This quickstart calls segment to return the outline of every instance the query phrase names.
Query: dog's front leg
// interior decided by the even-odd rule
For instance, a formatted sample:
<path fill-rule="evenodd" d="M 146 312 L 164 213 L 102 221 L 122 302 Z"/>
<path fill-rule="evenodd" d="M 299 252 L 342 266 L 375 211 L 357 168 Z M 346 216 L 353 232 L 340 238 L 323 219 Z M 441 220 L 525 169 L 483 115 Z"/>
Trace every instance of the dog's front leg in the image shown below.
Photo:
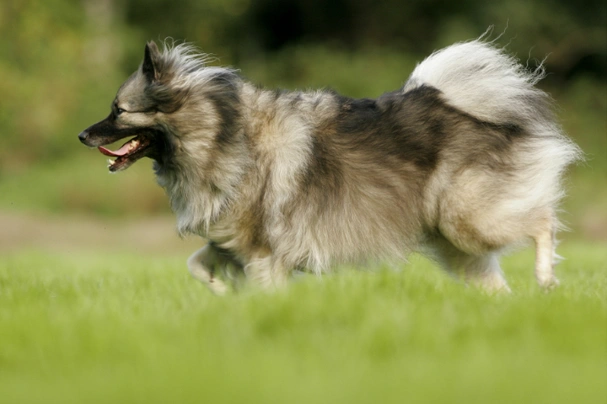
<path fill-rule="evenodd" d="M 189 257 L 187 263 L 189 271 L 193 277 L 205 284 L 212 292 L 218 295 L 223 295 L 230 289 L 225 280 L 231 281 L 236 287 L 237 279 L 243 268 L 227 251 L 216 247 L 213 243 L 209 243 Z M 220 275 L 222 277 L 228 279 L 220 279 Z"/>
<path fill-rule="evenodd" d="M 271 256 L 264 256 L 266 257 L 252 259 L 244 268 L 244 271 L 248 281 L 264 289 L 271 289 L 283 287 L 287 283 L 289 271 L 287 267 L 280 261 Z"/>

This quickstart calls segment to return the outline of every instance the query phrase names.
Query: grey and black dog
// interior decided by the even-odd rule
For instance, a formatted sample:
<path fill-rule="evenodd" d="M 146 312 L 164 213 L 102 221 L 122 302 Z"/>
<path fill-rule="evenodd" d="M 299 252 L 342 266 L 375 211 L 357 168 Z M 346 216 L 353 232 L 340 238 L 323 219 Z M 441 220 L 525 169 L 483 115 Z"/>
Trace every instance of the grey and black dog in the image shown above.
<path fill-rule="evenodd" d="M 492 44 L 481 39 L 454 45 L 434 53 L 417 66 L 403 87 L 374 99 L 352 99 L 330 91 L 302 92 L 268 91 L 248 83 L 232 69 L 206 66 L 205 57 L 188 44 L 165 45 L 161 52 L 153 41 L 147 44 L 142 66 L 120 87 L 108 117 L 79 134 L 81 142 L 115 158 L 108 167 L 111 172 L 123 170 L 142 157 L 154 158 L 157 181 L 165 189 L 177 218 L 179 232 L 198 234 L 210 242 L 187 260 L 190 272 L 217 294 L 224 293 L 238 274 L 265 288 L 284 284 L 293 270 L 304 270 L 319 274 L 340 263 L 361 263 L 376 259 L 405 259 L 407 253 L 418 250 L 437 261 L 450 273 L 490 291 L 509 290 L 498 261 L 500 254 L 528 240 L 536 242 L 535 276 L 542 287 L 552 287 L 558 283 L 553 271 L 555 256 L 556 208 L 563 195 L 561 179 L 567 166 L 582 156 L 578 147 L 563 134 L 552 113 L 550 97 L 534 86 L 545 75 L 542 67 L 532 73 Z M 125 145 L 113 152 L 103 146 L 134 135 Z"/>

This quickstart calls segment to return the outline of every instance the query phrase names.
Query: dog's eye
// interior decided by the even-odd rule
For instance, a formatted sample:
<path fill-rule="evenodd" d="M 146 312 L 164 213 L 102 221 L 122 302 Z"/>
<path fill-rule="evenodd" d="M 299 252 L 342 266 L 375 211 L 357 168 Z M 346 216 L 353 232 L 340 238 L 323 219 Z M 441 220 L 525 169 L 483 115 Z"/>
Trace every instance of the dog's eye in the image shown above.
<path fill-rule="evenodd" d="M 117 115 L 121 115 L 123 112 L 127 112 L 124 109 L 120 108 L 116 108 L 116 113 Z"/>

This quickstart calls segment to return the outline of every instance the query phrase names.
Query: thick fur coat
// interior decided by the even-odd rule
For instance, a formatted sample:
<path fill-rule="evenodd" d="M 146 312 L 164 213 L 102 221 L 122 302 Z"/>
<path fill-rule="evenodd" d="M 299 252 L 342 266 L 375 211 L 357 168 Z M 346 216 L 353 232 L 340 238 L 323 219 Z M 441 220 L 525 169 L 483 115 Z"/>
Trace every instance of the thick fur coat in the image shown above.
<path fill-rule="evenodd" d="M 340 263 L 361 263 L 377 259 L 405 259 L 407 253 L 420 250 L 455 275 L 489 290 L 509 290 L 498 263 L 499 255 L 513 246 L 532 239 L 538 252 L 534 271 L 541 286 L 552 287 L 558 282 L 553 272 L 557 206 L 563 194 L 561 180 L 566 167 L 580 157 L 580 151 L 563 133 L 553 117 L 550 98 L 534 85 L 544 76 L 541 68 L 532 73 L 492 44 L 480 40 L 456 44 L 435 53 L 419 64 L 403 87 L 374 99 L 352 99 L 330 91 L 302 92 L 268 91 L 246 82 L 232 69 L 205 66 L 205 58 L 188 45 L 166 46 L 161 52 L 152 41 L 146 45 L 143 65 L 119 88 L 110 116 L 79 134 L 81 142 L 117 159 L 110 161 L 110 171 L 121 171 L 143 156 L 154 158 L 157 181 L 166 190 L 181 233 L 194 233 L 210 241 L 187 262 L 191 274 L 221 295 L 239 275 L 265 287 L 284 284 L 293 270 L 306 270 L 319 274 Z M 115 152 L 102 147 L 126 136 L 136 136 Z"/>

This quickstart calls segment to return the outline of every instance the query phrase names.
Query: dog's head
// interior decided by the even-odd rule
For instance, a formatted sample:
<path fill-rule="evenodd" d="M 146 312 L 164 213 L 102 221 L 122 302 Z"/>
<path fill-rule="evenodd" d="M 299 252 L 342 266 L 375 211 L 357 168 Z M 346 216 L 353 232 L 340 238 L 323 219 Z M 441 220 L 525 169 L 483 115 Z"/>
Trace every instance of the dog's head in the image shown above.
<path fill-rule="evenodd" d="M 97 147 L 100 152 L 115 159 L 110 161 L 109 170 L 113 172 L 124 170 L 143 157 L 150 157 L 162 165 L 170 160 L 185 138 L 193 132 L 200 132 L 206 130 L 207 137 L 220 136 L 224 124 L 218 125 L 217 115 L 225 115 L 221 112 L 229 102 L 225 99 L 235 92 L 235 85 L 225 85 L 234 82 L 235 75 L 230 69 L 204 67 L 205 56 L 195 54 L 191 45 L 166 46 L 162 53 L 153 41 L 146 44 L 143 63 L 120 88 L 113 102 L 109 116 L 80 133 L 79 138 L 82 143 L 90 147 Z M 131 137 L 123 146 L 116 150 L 111 150 L 103 146 Z"/>

